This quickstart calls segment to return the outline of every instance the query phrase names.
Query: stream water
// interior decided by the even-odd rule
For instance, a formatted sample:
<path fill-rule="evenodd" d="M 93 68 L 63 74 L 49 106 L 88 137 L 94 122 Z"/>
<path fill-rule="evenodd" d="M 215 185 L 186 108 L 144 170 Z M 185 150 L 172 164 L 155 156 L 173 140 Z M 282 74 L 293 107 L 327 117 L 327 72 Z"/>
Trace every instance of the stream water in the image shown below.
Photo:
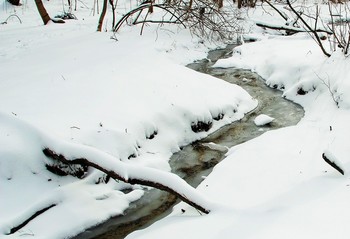
<path fill-rule="evenodd" d="M 172 156 L 170 163 L 173 172 L 184 178 L 189 184 L 195 187 L 210 173 L 214 166 L 224 158 L 226 151 L 226 147 L 231 147 L 254 138 L 269 130 L 294 125 L 300 121 L 304 114 L 303 108 L 281 97 L 281 92 L 267 87 L 259 76 L 247 70 L 237 69 L 231 68 L 227 69 L 211 68 L 212 64 L 220 58 L 225 58 L 229 55 L 233 46 L 228 46 L 226 49 L 216 50 L 209 53 L 207 59 L 188 65 L 189 68 L 206 73 L 232 83 L 242 86 L 252 96 L 259 101 L 258 107 L 252 112 L 248 114 L 241 120 L 230 125 L 223 127 L 206 138 L 191 144 L 185 147 L 180 151 Z M 103 239 L 119 239 L 124 238 L 131 232 L 145 227 L 149 225 L 170 213 L 172 207 L 177 201 L 173 195 L 154 189 L 146 191 L 144 196 L 139 200 L 131 204 L 123 216 L 117 216 L 93 228 L 87 230 L 73 239 L 84 239 L 90 238 Z M 258 115 L 264 113 L 276 119 L 268 125 L 261 127 L 257 127 L 254 123 L 254 118 Z M 213 147 L 211 143 L 215 143 L 221 147 Z"/>

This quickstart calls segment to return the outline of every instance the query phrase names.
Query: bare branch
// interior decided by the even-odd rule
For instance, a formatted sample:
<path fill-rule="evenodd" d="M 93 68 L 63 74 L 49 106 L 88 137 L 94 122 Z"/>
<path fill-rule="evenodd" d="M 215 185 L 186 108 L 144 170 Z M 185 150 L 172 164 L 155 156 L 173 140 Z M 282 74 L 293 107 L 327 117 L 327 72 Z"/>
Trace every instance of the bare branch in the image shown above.
<path fill-rule="evenodd" d="M 301 21 L 308 31 L 312 35 L 314 39 L 321 49 L 325 56 L 329 57 L 331 56 L 325 49 L 322 43 L 320 38 L 317 33 L 315 29 L 311 28 L 311 27 L 305 20 L 301 15 L 299 12 L 297 12 L 290 2 L 290 0 L 286 0 L 286 1 L 288 5 L 292 11 Z M 318 17 L 317 15 L 316 17 Z"/>
<path fill-rule="evenodd" d="M 288 32 L 291 34 L 293 34 L 299 32 L 311 32 L 306 29 L 302 28 L 294 27 L 286 25 L 279 25 L 275 24 L 275 25 L 270 24 L 261 22 L 256 22 L 256 25 L 260 27 L 272 29 L 277 30 L 283 30 Z M 316 29 L 313 31 L 319 32 L 323 32 L 328 34 L 332 34 L 332 32 L 322 29 Z"/>
<path fill-rule="evenodd" d="M 267 3 L 270 7 L 274 9 L 286 22 L 288 20 L 287 16 L 284 14 L 279 10 L 272 4 L 268 1 L 270 0 L 263 0 L 263 2 Z"/>
<path fill-rule="evenodd" d="M 23 222 L 18 225 L 11 228 L 9 233 L 6 235 L 8 235 L 12 234 L 16 232 L 22 228 L 38 216 L 42 214 L 48 210 L 56 206 L 56 204 L 52 204 L 48 206 L 39 210 L 32 215 L 28 218 L 23 221 Z"/>
<path fill-rule="evenodd" d="M 133 24 L 142 24 L 142 31 L 145 23 L 168 24 L 180 24 L 185 28 L 189 28 L 195 35 L 209 39 L 231 39 L 233 35 L 239 33 L 241 28 L 234 16 L 230 16 L 222 9 L 220 9 L 221 0 L 216 1 L 196 0 L 191 0 L 189 3 L 182 0 L 177 0 L 175 1 L 167 1 L 163 4 L 145 3 L 125 14 L 117 23 L 114 27 L 114 32 L 117 32 L 123 24 L 127 22 L 127 20 L 135 14 L 136 18 L 133 22 Z M 150 17 L 149 12 L 151 8 L 156 8 L 164 15 L 155 19 Z M 142 10 L 148 9 L 147 13 Z M 142 20 L 140 20 L 142 14 Z"/>

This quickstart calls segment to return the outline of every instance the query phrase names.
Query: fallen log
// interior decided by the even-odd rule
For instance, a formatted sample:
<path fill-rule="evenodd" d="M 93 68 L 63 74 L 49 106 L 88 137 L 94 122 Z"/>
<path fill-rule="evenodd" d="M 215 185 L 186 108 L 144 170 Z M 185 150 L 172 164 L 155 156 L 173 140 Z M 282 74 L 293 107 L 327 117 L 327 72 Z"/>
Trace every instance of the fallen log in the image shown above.
<path fill-rule="evenodd" d="M 260 22 L 256 22 L 255 24 L 260 27 L 265 28 L 276 30 L 282 30 L 286 31 L 288 35 L 294 34 L 298 32 L 311 32 L 303 28 L 294 27 L 286 25 L 277 25 L 266 23 Z M 321 32 L 332 35 L 333 33 L 324 29 L 318 29 L 314 30 L 317 32 Z"/>
<path fill-rule="evenodd" d="M 201 212 L 208 214 L 210 211 L 205 204 L 207 203 L 198 192 L 177 175 L 150 168 L 131 165 L 118 161 L 114 163 L 119 165 L 123 172 L 116 172 L 118 171 L 107 167 L 109 162 L 103 161 L 103 155 L 98 155 L 102 158 L 101 163 L 97 163 L 91 160 L 84 158 L 67 159 L 64 155 L 57 153 L 49 148 L 44 148 L 43 152 L 47 157 L 60 162 L 73 165 L 78 164 L 92 167 L 103 172 L 113 179 L 119 180 L 133 185 L 137 184 L 151 187 L 166 191 L 174 195 Z"/>

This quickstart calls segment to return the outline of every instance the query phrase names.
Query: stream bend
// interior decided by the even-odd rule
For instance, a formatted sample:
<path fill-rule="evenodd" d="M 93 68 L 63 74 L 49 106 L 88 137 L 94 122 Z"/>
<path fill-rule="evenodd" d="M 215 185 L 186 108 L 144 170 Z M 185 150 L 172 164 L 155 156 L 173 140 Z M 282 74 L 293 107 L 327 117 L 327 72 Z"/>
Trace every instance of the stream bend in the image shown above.
<path fill-rule="evenodd" d="M 209 175 L 215 165 L 224 159 L 227 149 L 257 137 L 267 131 L 297 124 L 304 115 L 303 109 L 298 105 L 281 97 L 281 92 L 266 86 L 264 80 L 258 75 L 247 70 L 231 68 L 224 69 L 211 67 L 218 59 L 228 57 L 232 51 L 234 45 L 231 45 L 226 48 L 212 51 L 208 54 L 208 58 L 188 65 L 188 67 L 197 71 L 208 74 L 234 84 L 240 85 L 254 98 L 259 102 L 258 107 L 248 114 L 242 119 L 229 125 L 223 127 L 206 138 L 188 145 L 171 157 L 170 164 L 173 173 L 177 174 L 186 180 L 192 187 L 197 187 L 205 176 Z M 156 189 L 146 191 L 144 196 L 139 200 L 131 204 L 122 216 L 114 217 L 101 224 L 89 229 L 73 238 L 76 239 L 85 239 L 89 238 L 104 239 L 121 239 L 126 237 L 130 233 L 148 226 L 169 214 L 173 205 L 177 203 L 177 199 L 174 196 Z M 268 125 L 258 127 L 254 124 L 254 118 L 260 114 L 266 114 L 276 119 Z"/>

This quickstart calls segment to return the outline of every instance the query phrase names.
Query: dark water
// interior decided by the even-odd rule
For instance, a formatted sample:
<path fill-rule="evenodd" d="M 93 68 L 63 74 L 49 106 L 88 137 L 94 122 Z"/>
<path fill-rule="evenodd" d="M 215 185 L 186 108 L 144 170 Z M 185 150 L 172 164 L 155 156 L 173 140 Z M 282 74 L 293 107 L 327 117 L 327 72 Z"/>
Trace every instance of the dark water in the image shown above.
<path fill-rule="evenodd" d="M 230 68 L 228 69 L 212 68 L 212 64 L 218 59 L 228 57 L 233 47 L 229 45 L 227 49 L 217 50 L 210 52 L 207 59 L 188 65 L 189 68 L 206 73 L 232 83 L 242 86 L 252 96 L 259 101 L 259 105 L 254 111 L 249 113 L 241 120 L 230 125 L 223 127 L 206 138 L 185 147 L 180 151 L 172 156 L 170 163 L 173 172 L 184 178 L 189 184 L 195 187 L 210 173 L 214 166 L 224 158 L 227 148 L 247 141 L 256 137 L 269 130 L 276 129 L 297 124 L 304 115 L 303 109 L 299 106 L 281 97 L 281 92 L 267 87 L 259 76 L 251 72 L 246 70 Z M 96 238 L 97 239 L 118 239 L 125 238 L 129 233 L 143 228 L 164 217 L 170 213 L 172 207 L 177 201 L 173 195 L 154 189 L 145 192 L 147 193 L 139 200 L 131 204 L 130 208 L 126 210 L 125 215 L 115 217 L 93 228 L 92 228 L 73 238 L 78 239 Z M 257 127 L 253 122 L 255 117 L 262 113 L 270 116 L 276 119 L 271 124 L 261 127 Z"/>

